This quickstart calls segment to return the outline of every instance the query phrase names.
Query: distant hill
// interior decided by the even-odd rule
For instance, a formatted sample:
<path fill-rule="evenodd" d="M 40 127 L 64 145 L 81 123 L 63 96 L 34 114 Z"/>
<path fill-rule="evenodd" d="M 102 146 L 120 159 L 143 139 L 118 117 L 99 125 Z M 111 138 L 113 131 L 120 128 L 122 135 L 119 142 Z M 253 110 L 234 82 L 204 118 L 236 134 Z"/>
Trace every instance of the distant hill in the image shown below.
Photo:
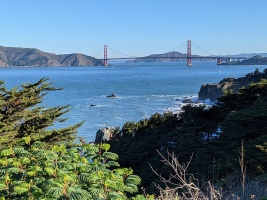
<path fill-rule="evenodd" d="M 259 55 L 255 56 L 251 58 L 244 60 L 239 63 L 242 65 L 267 65 L 267 57 L 263 57 Z"/>
<path fill-rule="evenodd" d="M 134 63 L 151 62 L 185 62 L 186 60 L 186 58 L 178 58 L 181 57 L 185 57 L 188 55 L 183 53 L 172 51 L 174 52 L 170 52 L 161 54 L 154 54 L 147 56 L 143 58 L 134 59 L 134 60 L 127 61 L 127 63 Z M 251 58 L 256 56 L 267 57 L 267 53 L 240 53 L 242 54 L 228 55 L 222 55 L 220 56 L 227 57 L 246 57 Z M 201 58 L 201 56 L 197 55 L 191 55 L 194 57 L 200 57 L 198 58 L 194 58 L 195 61 L 211 61 L 215 59 L 207 58 Z M 211 57 L 218 57 L 218 55 L 211 55 Z M 177 58 L 168 58 L 169 57 L 179 57 Z M 165 56 L 166 58 L 164 58 Z M 244 63 L 245 65 L 245 62 Z"/>
<path fill-rule="evenodd" d="M 267 57 L 267 53 L 243 53 L 239 54 L 231 55 L 227 55 L 225 56 L 234 57 L 249 57 L 250 58 L 256 56 Z"/>
<path fill-rule="evenodd" d="M 181 57 L 186 57 L 187 55 L 187 54 L 182 53 L 174 51 L 172 52 L 171 52 L 160 54 L 154 54 L 147 56 L 143 58 L 140 58 L 129 61 L 126 62 L 131 63 L 149 62 L 181 62 L 186 61 L 186 58 L 178 58 Z M 197 55 L 193 55 L 191 56 L 198 57 L 200 58 L 194 58 L 194 60 L 200 60 L 204 61 L 209 60 L 214 60 L 212 59 L 201 58 L 201 56 Z M 170 57 L 178 57 L 176 58 L 168 58 Z"/>
<path fill-rule="evenodd" d="M 246 58 L 246 59 L 239 61 L 241 60 L 233 60 L 229 62 L 223 62 L 219 64 L 222 65 L 267 65 L 267 57 L 263 57 L 259 55 L 257 55 L 255 56 Z M 243 57 L 245 57 L 244 55 Z"/>
<path fill-rule="evenodd" d="M 71 54 L 66 54 L 58 55 L 50 53 L 44 52 L 40 50 L 33 48 L 28 48 L 8 47 L 0 46 L 0 67 L 10 67 L 14 66 L 27 67 L 53 66 L 92 66 L 103 65 L 101 60 L 99 60 L 93 57 L 82 54 L 75 53 Z"/>

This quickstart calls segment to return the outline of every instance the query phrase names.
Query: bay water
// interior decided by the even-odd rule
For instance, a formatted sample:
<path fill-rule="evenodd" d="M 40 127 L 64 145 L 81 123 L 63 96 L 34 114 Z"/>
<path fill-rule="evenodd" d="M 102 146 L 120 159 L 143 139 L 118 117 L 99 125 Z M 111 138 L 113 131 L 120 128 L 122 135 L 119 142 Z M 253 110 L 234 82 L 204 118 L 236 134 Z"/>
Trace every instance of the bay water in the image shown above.
<path fill-rule="evenodd" d="M 177 63 L 137 63 L 133 64 L 127 63 L 115 63 L 108 67 L 99 66 L 95 67 L 53 67 L 19 68 L 0 68 L 0 80 L 5 80 L 5 85 L 8 89 L 28 82 L 33 83 L 44 77 L 49 78 L 49 82 L 53 82 L 53 86 L 64 89 L 62 90 L 49 92 L 45 97 L 43 104 L 49 107 L 69 104 L 72 108 L 70 112 L 64 115 L 68 119 L 63 125 L 63 127 L 77 123 L 85 120 L 83 126 L 78 129 L 78 136 L 82 137 L 89 142 L 94 141 L 95 135 L 98 129 L 110 126 L 121 126 L 128 121 L 138 121 L 145 118 L 149 118 L 153 114 L 157 112 L 162 113 L 168 111 L 172 111 L 176 112 L 182 104 L 181 101 L 184 98 L 196 98 L 202 84 L 211 83 L 217 83 L 224 78 L 230 77 L 235 78 L 242 77 L 258 68 L 261 72 L 267 66 L 241 66 L 237 65 L 229 66 L 217 66 L 215 62 L 193 62 L 193 65 L 189 67 L 183 62 Z M 108 98 L 113 92 L 117 98 Z"/>

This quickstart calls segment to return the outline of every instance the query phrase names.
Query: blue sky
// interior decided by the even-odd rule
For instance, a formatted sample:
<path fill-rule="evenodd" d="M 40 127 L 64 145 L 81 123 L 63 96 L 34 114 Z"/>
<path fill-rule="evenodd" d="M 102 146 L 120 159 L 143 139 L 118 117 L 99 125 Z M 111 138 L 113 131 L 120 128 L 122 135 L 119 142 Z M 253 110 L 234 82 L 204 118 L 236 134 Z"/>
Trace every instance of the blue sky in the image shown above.
<path fill-rule="evenodd" d="M 73 53 L 81 53 L 92 56 L 102 57 L 104 44 L 119 52 L 134 56 L 143 56 L 158 53 L 163 53 L 174 50 L 186 53 L 186 47 L 185 42 L 190 39 L 194 43 L 192 47 L 192 54 L 207 55 L 201 48 L 213 54 L 220 55 L 244 53 L 267 53 L 267 0 L 261 0 L 148 0 L 0 0 L 1 9 L 0 16 L 1 20 L 0 45 L 11 47 L 24 47 L 37 48 L 44 51 L 58 54 Z M 108 53 L 110 57 L 124 56 L 109 49 Z"/>

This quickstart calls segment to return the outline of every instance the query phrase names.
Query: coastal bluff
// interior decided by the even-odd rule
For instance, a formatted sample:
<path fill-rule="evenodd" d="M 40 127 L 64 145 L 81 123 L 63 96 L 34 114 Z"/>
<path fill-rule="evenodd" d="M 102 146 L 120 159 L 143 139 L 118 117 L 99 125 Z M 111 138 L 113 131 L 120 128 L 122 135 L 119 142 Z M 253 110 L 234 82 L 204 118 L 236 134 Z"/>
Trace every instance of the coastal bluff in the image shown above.
<path fill-rule="evenodd" d="M 64 66 L 94 66 L 103 65 L 102 61 L 93 57 L 78 53 L 56 55 L 56 54 L 44 52 L 38 49 L 32 48 L 7 47 L 0 46 L 0 67 L 34 67 L 51 66 L 55 67 Z"/>
<path fill-rule="evenodd" d="M 266 69 L 262 72 L 261 72 L 257 69 L 252 73 L 248 73 L 245 77 L 235 78 L 226 78 L 222 80 L 218 83 L 209 84 L 205 84 L 201 85 L 200 91 L 198 93 L 198 100 L 203 100 L 210 99 L 210 101 L 216 101 L 218 97 L 222 96 L 223 95 L 225 90 L 230 90 L 234 93 L 238 93 L 239 88 L 243 87 L 247 87 L 252 83 L 258 82 L 262 79 L 267 79 L 267 69 Z"/>

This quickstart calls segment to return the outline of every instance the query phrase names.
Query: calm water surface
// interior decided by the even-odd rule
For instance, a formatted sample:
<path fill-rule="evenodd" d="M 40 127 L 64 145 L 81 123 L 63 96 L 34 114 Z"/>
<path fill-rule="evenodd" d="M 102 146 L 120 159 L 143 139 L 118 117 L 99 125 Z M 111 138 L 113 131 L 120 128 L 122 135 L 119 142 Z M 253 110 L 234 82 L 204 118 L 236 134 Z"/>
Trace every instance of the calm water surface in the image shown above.
<path fill-rule="evenodd" d="M 202 83 L 218 83 L 222 78 L 231 77 L 235 78 L 243 76 L 259 67 L 261 72 L 267 66 L 217 66 L 215 62 L 194 62 L 192 67 L 188 67 L 183 63 L 152 63 L 130 64 L 115 64 L 109 67 L 62 67 L 58 68 L 54 67 L 28 68 L 4 68 L 0 69 L 0 79 L 5 81 L 6 87 L 11 88 L 20 84 L 30 82 L 32 83 L 44 77 L 48 77 L 55 87 L 63 88 L 63 90 L 50 92 L 45 98 L 44 104 L 48 106 L 71 105 L 72 109 L 69 113 L 65 115 L 68 119 L 64 126 L 74 124 L 85 120 L 84 125 L 78 130 L 78 135 L 85 138 L 88 141 L 93 141 L 97 130 L 107 126 L 121 126 L 127 121 L 139 121 L 140 119 L 147 118 L 156 112 L 162 113 L 169 110 L 175 111 L 179 107 L 181 102 L 176 100 L 188 96 L 196 96 Z M 106 98 L 112 93 L 116 94 L 117 98 Z M 91 104 L 97 105 L 93 108 Z"/>

